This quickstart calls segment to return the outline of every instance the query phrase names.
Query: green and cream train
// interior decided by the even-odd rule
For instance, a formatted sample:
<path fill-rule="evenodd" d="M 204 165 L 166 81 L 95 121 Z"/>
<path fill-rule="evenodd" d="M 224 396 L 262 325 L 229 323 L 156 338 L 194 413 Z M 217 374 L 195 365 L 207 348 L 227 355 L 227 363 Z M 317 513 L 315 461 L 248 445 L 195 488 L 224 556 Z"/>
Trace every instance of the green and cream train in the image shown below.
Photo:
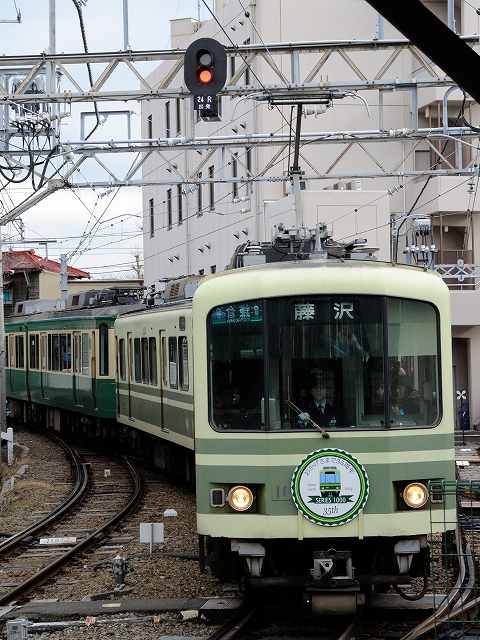
<path fill-rule="evenodd" d="M 177 298 L 153 308 L 129 311 L 81 310 L 62 313 L 16 318 L 7 326 L 9 397 L 26 410 L 56 414 L 48 423 L 106 430 L 121 440 L 134 433 L 137 441 L 145 437 L 159 464 L 192 471 L 195 465 L 198 530 L 201 554 L 213 571 L 227 578 L 243 575 L 254 586 L 294 585 L 314 594 L 337 588 L 354 600 L 358 591 L 376 584 L 404 584 L 426 572 L 428 564 L 427 534 L 455 529 L 456 511 L 441 493 L 429 491 L 432 481 L 454 481 L 453 404 L 449 292 L 439 276 L 427 270 L 372 261 L 310 260 L 267 264 L 231 270 L 202 279 L 191 299 L 177 291 Z M 90 386 L 97 394 L 82 397 L 78 390 Z M 25 340 L 25 352 L 20 358 L 18 341 Z M 57 371 L 47 370 L 50 363 L 58 364 Z"/>

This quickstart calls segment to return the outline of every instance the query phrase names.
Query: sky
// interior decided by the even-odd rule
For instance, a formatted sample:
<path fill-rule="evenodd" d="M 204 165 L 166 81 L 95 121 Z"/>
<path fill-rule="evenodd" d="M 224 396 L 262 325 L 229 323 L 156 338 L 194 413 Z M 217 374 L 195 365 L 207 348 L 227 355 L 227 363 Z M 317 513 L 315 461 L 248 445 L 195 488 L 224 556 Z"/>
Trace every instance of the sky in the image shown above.
<path fill-rule="evenodd" d="M 78 249 L 69 263 L 91 272 L 92 277 L 115 277 L 124 278 L 134 276 L 131 267 L 135 254 L 142 253 L 141 211 L 142 207 L 141 189 L 130 187 L 113 191 L 102 189 L 82 189 L 74 192 L 62 190 L 44 200 L 22 216 L 25 227 L 25 238 L 29 240 L 40 238 L 57 239 L 57 244 L 49 244 L 49 257 L 57 258 L 61 253 L 71 253 Z M 169 48 L 169 19 L 183 17 L 197 17 L 198 5 L 197 0 L 129 0 L 129 41 L 132 50 Z M 0 21 L 16 18 L 15 2 L 22 15 L 22 24 L 0 23 L 0 54 L 12 55 L 39 54 L 48 49 L 48 26 L 49 0 L 4 0 L 0 5 Z M 123 49 L 123 0 L 88 0 L 83 10 L 89 51 L 114 51 Z M 82 52 L 83 46 L 77 13 L 72 0 L 56 0 L 57 21 L 57 52 Z M 62 139 L 78 140 L 80 129 L 80 111 L 92 111 L 94 105 L 83 103 L 72 107 L 72 116 L 62 122 Z M 107 139 L 125 136 L 126 124 L 124 119 L 118 117 L 107 122 L 93 139 Z M 10 187 L 0 195 L 4 208 L 9 209 L 32 193 L 31 189 L 21 185 Z M 136 102 L 110 104 L 104 102 L 101 108 L 128 109 L 132 111 L 132 137 L 140 137 L 140 104 Z M 116 175 L 124 175 L 135 156 L 130 153 L 109 160 L 109 167 L 114 166 Z M 78 248 L 83 233 L 90 230 L 100 215 L 104 223 Z M 138 82 L 131 76 L 125 73 L 125 88 L 138 89 Z M 32 243 L 28 245 L 13 245 L 13 249 L 34 248 L 43 256 L 45 249 Z M 95 169 L 86 165 L 83 171 L 83 179 L 95 177 Z M 201 14 L 203 20 L 208 16 L 204 8 Z M 86 78 L 86 68 L 79 72 Z M 3 231 L 12 233 L 10 226 Z M 145 66 L 144 71 L 154 68 Z"/>

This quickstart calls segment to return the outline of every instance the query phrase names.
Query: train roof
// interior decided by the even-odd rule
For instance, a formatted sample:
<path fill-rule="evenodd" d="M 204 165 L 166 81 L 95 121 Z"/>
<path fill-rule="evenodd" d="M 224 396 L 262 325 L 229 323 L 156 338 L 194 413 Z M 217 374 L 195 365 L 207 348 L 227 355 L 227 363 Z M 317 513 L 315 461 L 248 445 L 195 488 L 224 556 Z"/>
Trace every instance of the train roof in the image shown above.
<path fill-rule="evenodd" d="M 68 309 L 61 311 L 49 311 L 21 316 L 17 316 L 5 319 L 6 326 L 23 325 L 32 323 L 53 321 L 98 320 L 113 320 L 119 316 L 128 314 L 145 308 L 144 305 L 135 304 L 129 305 L 120 305 L 100 307 L 89 307 L 72 309 Z"/>

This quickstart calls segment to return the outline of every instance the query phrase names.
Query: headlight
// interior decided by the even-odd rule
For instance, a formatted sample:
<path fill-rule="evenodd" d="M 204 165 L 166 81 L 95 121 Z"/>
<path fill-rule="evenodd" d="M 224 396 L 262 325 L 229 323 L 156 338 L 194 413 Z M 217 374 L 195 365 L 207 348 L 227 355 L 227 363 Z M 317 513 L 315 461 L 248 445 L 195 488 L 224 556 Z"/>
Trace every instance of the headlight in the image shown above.
<path fill-rule="evenodd" d="M 425 485 L 421 483 L 409 483 L 403 491 L 403 499 L 407 506 L 411 508 L 416 509 L 423 507 L 426 503 L 429 496 L 428 491 Z"/>
<path fill-rule="evenodd" d="M 236 486 L 229 490 L 227 501 L 231 508 L 239 512 L 246 511 L 252 506 L 253 502 L 253 493 L 248 487 L 244 486 Z"/>

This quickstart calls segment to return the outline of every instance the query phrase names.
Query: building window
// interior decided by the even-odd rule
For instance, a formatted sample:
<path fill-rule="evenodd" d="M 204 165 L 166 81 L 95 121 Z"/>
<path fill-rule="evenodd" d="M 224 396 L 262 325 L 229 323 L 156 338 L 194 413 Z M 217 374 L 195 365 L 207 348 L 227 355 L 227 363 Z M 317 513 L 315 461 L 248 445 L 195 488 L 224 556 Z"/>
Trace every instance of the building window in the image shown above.
<path fill-rule="evenodd" d="M 232 178 L 237 178 L 238 176 L 238 153 L 237 155 L 236 153 L 232 155 Z M 238 196 L 238 183 L 233 181 L 232 186 L 232 194 L 233 198 L 237 198 Z"/>
<path fill-rule="evenodd" d="M 178 338 L 179 364 L 179 372 L 180 386 L 183 391 L 188 391 L 189 385 L 188 355 L 188 342 L 186 336 L 182 336 Z"/>
<path fill-rule="evenodd" d="M 181 225 L 183 222 L 183 212 L 182 185 L 180 184 L 178 185 L 177 186 L 177 197 L 178 219 L 178 225 Z"/>
<path fill-rule="evenodd" d="M 170 103 L 169 101 L 165 103 L 165 132 L 166 138 L 170 138 L 171 130 L 170 109 Z"/>
<path fill-rule="evenodd" d="M 247 65 L 244 76 L 245 81 L 245 85 L 250 85 L 250 67 Z M 244 45 L 249 45 L 250 43 L 250 37 L 243 42 Z M 248 58 L 248 54 L 247 53 L 246 58 Z"/>
<path fill-rule="evenodd" d="M 177 341 L 175 337 L 169 337 L 168 341 L 169 351 L 169 383 L 171 388 L 178 388 L 178 382 L 177 359 Z"/>
<path fill-rule="evenodd" d="M 210 181 L 209 186 L 209 208 L 211 212 L 215 209 L 215 183 Z M 210 166 L 208 169 L 208 175 L 210 180 L 214 180 L 214 166 Z"/>
<path fill-rule="evenodd" d="M 150 140 L 153 139 L 153 116 L 151 113 L 147 118 L 147 136 Z"/>
<path fill-rule="evenodd" d="M 171 188 L 167 190 L 166 194 L 167 202 L 167 222 L 168 230 L 172 230 L 172 192 Z"/>
<path fill-rule="evenodd" d="M 99 330 L 99 376 L 109 376 L 109 332 L 107 324 L 101 324 Z"/>
<path fill-rule="evenodd" d="M 177 134 L 180 134 L 182 129 L 181 124 L 181 105 L 180 98 L 176 98 L 176 130 Z"/>
<path fill-rule="evenodd" d="M 253 175 L 252 174 L 252 148 L 247 146 L 246 151 L 246 167 L 248 175 L 249 176 Z"/>
<path fill-rule="evenodd" d="M 203 196 L 202 189 L 203 185 L 199 182 L 198 186 L 197 195 L 197 215 L 199 216 L 203 215 Z M 201 181 L 202 179 L 202 172 L 199 172 L 197 176 L 198 180 Z"/>
<path fill-rule="evenodd" d="M 154 224 L 154 199 L 152 198 L 150 199 L 149 200 L 149 211 L 150 231 L 150 237 L 153 238 L 155 229 Z"/>
<path fill-rule="evenodd" d="M 203 276 L 204 274 L 204 270 L 205 269 L 201 268 L 198 273 Z"/>
<path fill-rule="evenodd" d="M 213 274 L 216 273 L 216 265 L 212 265 L 210 268 L 210 272 Z"/>

